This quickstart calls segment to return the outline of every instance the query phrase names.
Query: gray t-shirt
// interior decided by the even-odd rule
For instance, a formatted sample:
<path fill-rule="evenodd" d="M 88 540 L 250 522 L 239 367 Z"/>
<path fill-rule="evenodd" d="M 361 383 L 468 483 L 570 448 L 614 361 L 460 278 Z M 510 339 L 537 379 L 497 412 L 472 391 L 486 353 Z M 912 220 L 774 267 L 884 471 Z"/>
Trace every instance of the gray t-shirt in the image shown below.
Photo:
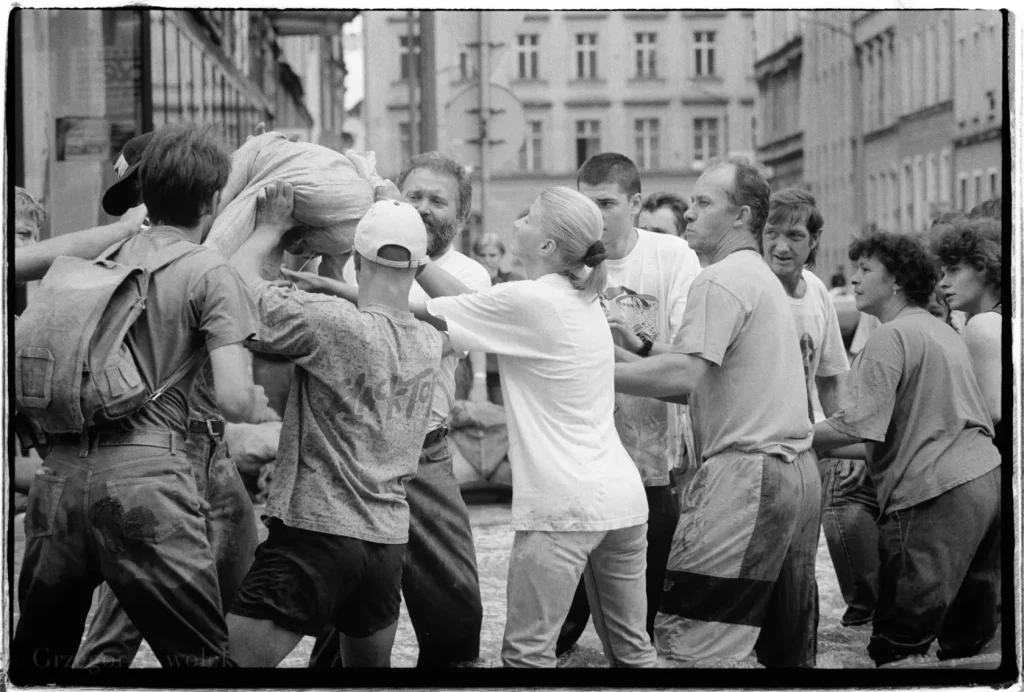
<path fill-rule="evenodd" d="M 853 362 L 848 379 L 847 406 L 828 420 L 839 431 L 867 440 L 867 461 L 883 514 L 904 509 L 933 498 L 954 487 L 983 475 L 1000 464 L 1000 457 L 992 441 L 992 425 L 973 373 L 967 348 L 961 337 L 950 327 L 922 309 L 912 309 L 875 330 Z"/>
<path fill-rule="evenodd" d="M 784 287 L 755 251 L 738 251 L 705 269 L 692 281 L 675 350 L 697 356 L 713 364 L 688 398 L 697 448 L 704 460 L 726 451 L 778 455 L 788 462 L 811 447 L 812 428 L 807 411 L 803 366 L 793 317 Z"/>
<path fill-rule="evenodd" d="M 266 513 L 292 527 L 380 543 L 401 544 L 408 541 L 409 511 L 403 482 L 415 475 L 430 413 L 435 377 L 441 363 L 441 335 L 409 313 L 373 304 L 361 310 L 343 299 L 278 287 L 260 279 L 252 282 L 262 324 L 259 348 L 291 357 L 296 366 L 285 411 L 274 476 Z"/>
<path fill-rule="evenodd" d="M 129 330 L 126 338 L 139 366 L 140 374 L 152 389 L 158 388 L 195 352 L 204 348 L 208 351 L 227 345 L 244 341 L 255 334 L 258 328 L 255 308 L 242 279 L 220 254 L 211 249 L 197 246 L 197 250 L 152 274 L 150 279 L 145 310 Z M 187 429 L 190 395 L 202 362 L 207 357 L 204 353 L 186 375 L 159 398 L 118 423 L 128 429 L 171 429 L 183 433 Z M 139 233 L 124 244 L 113 257 L 114 261 L 141 265 L 153 261 L 160 252 L 176 243 L 191 242 L 183 232 L 171 227 L 154 227 Z"/>

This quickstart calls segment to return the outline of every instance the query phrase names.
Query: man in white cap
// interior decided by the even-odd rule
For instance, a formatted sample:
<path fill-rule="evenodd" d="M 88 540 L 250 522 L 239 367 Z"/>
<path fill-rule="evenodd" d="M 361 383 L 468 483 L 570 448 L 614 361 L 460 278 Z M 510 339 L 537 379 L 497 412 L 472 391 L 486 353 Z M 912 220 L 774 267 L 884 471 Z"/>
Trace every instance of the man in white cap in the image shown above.
<path fill-rule="evenodd" d="M 230 608 L 228 619 L 232 657 L 243 667 L 274 667 L 281 662 L 305 635 L 318 636 L 329 625 L 340 631 L 344 666 L 388 666 L 400 611 L 402 563 L 409 532 L 409 509 L 403 483 L 416 473 L 442 353 L 442 338 L 432 327 L 417 320 L 409 310 L 408 294 L 419 270 L 429 262 L 427 232 L 419 214 L 411 205 L 390 200 L 377 202 L 357 225 L 354 247 L 359 284 L 358 307 L 343 299 L 282 287 L 261 277 L 261 267 L 280 245 L 283 234 L 295 225 L 291 185 L 277 183 L 260 193 L 257 229 L 229 261 L 253 289 L 261 319 L 260 348 L 291 357 L 296 366 L 286 409 L 274 480 L 266 510 L 269 538 L 257 549 L 255 561 Z"/>

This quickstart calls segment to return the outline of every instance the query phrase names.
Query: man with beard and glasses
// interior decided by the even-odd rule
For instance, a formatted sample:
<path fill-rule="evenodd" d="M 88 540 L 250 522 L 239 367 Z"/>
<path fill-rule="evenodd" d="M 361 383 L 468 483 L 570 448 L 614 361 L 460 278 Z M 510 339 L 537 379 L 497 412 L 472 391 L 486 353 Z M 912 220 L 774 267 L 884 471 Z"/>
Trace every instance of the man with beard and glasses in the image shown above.
<path fill-rule="evenodd" d="M 452 470 L 452 459 L 448 448 L 446 423 L 455 400 L 455 369 L 464 353 L 445 356 L 436 377 L 431 411 L 416 476 L 405 484 L 410 513 L 409 539 L 403 565 L 402 591 L 419 645 L 418 667 L 445 667 L 472 662 L 479 657 L 482 608 L 474 545 L 467 509 Z M 466 169 L 454 160 L 434 151 L 415 156 L 397 181 L 404 200 L 413 205 L 419 213 L 428 232 L 428 255 L 432 261 L 410 290 L 410 303 L 422 303 L 431 297 L 466 291 L 481 291 L 490 287 L 490 279 L 485 267 L 451 247 L 452 242 L 467 221 L 471 211 L 472 186 Z M 310 661 L 310 667 L 329 667 L 341 665 L 338 631 L 331 629 L 317 639 Z M 356 299 L 356 276 L 351 262 L 341 273 L 350 301 Z M 326 257 L 320 272 L 327 277 L 335 267 Z M 431 272 L 431 264 L 443 268 L 445 272 Z M 283 270 L 284 276 L 299 278 L 297 274 Z"/>

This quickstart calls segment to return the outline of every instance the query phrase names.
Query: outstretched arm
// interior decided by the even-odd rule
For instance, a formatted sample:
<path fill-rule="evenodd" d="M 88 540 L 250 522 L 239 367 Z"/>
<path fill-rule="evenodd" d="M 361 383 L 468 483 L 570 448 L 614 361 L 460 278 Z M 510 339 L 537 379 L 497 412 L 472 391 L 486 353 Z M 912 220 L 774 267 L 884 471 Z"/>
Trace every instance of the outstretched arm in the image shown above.
<path fill-rule="evenodd" d="M 618 362 L 615 366 L 615 388 L 617 392 L 683 403 L 682 397 L 690 393 L 711 366 L 710 362 L 698 356 L 671 352 L 631 362 Z"/>
<path fill-rule="evenodd" d="M 20 283 L 41 279 L 59 256 L 71 256 L 86 259 L 95 258 L 107 248 L 139 231 L 147 213 L 145 205 L 139 205 L 125 213 L 119 220 L 111 224 L 62 235 L 24 247 L 16 249 L 14 260 L 15 282 Z"/>
<path fill-rule="evenodd" d="M 292 213 L 294 206 L 294 194 L 292 186 L 288 183 L 278 183 L 268 186 L 259 192 L 257 200 L 257 216 L 255 229 L 228 261 L 242 277 L 248 281 L 263 278 L 276 278 L 283 255 L 283 245 L 282 238 L 285 232 L 295 225 Z"/>

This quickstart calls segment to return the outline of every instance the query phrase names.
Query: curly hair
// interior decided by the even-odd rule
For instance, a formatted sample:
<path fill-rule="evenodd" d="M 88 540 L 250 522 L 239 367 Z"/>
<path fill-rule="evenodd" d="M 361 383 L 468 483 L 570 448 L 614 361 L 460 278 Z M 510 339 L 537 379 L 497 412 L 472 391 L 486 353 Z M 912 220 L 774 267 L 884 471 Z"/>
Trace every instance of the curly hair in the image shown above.
<path fill-rule="evenodd" d="M 895 279 L 897 284 L 902 288 L 908 301 L 919 307 L 926 307 L 938 281 L 938 274 L 934 260 L 921 240 L 908 235 L 885 232 L 875 232 L 853 241 L 849 248 L 848 256 L 851 261 L 856 262 L 862 257 L 877 259 Z"/>
<path fill-rule="evenodd" d="M 456 212 L 457 218 L 460 224 L 466 224 L 472 213 L 472 184 L 470 175 L 467 169 L 453 158 L 436 150 L 414 156 L 407 167 L 400 174 L 397 181 L 397 187 L 401 190 L 407 177 L 414 171 L 420 169 L 425 169 L 450 178 L 455 182 L 457 187 Z"/>
<path fill-rule="evenodd" d="M 932 232 L 938 234 L 933 244 L 933 250 L 942 265 L 948 267 L 965 264 L 984 274 L 986 284 L 994 288 L 997 293 L 1001 290 L 1001 262 L 1002 258 L 1001 223 L 995 219 L 979 217 L 955 219 L 952 223 L 938 226 Z"/>
<path fill-rule="evenodd" d="M 1002 203 L 1001 196 L 997 196 L 979 203 L 969 211 L 968 217 L 972 219 L 981 218 L 990 218 L 996 220 L 1001 220 Z"/>

